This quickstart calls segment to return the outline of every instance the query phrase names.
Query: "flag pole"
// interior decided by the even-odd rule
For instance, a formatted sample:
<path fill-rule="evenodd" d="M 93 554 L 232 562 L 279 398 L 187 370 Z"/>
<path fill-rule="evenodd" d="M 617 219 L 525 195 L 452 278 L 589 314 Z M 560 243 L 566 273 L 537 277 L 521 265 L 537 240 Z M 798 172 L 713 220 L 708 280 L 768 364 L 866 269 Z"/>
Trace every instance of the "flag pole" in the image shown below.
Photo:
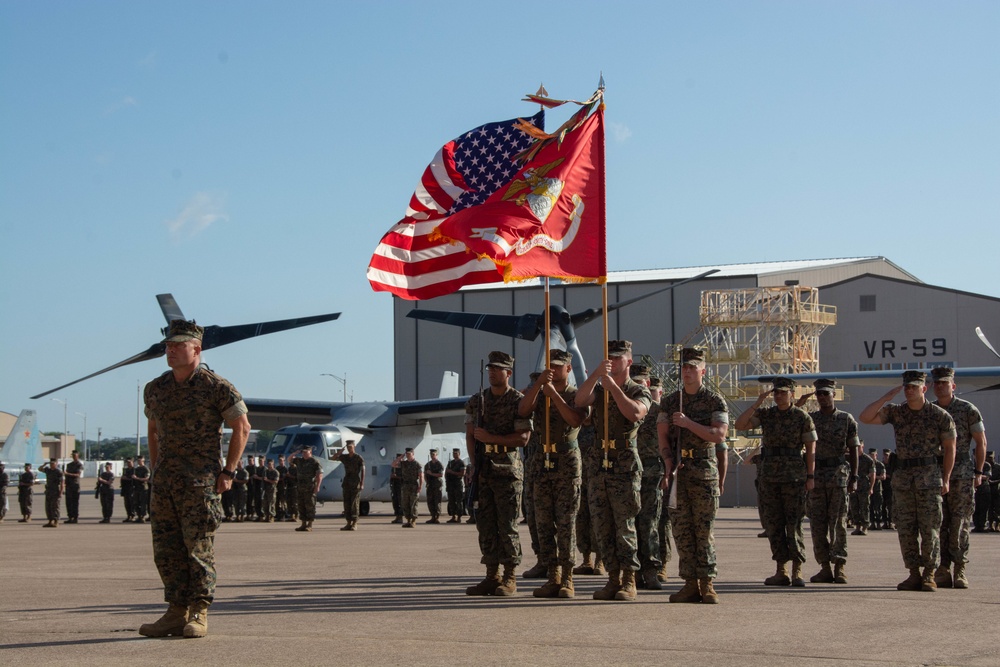
<path fill-rule="evenodd" d="M 544 282 L 544 312 L 545 340 L 544 371 L 550 369 L 551 363 L 550 300 L 550 290 L 549 277 L 545 275 Z M 550 455 L 555 448 L 551 445 L 550 424 L 550 413 L 551 399 L 547 394 L 544 398 L 545 429 L 544 431 L 543 450 L 545 454 L 544 467 L 548 471 L 552 466 Z"/>
<path fill-rule="evenodd" d="M 609 409 L 608 392 L 606 387 L 602 385 L 603 395 L 603 437 L 602 441 L 603 447 L 603 469 L 606 470 L 610 469 L 609 453 L 610 448 L 608 419 Z M 609 359 L 608 308 L 608 300 L 607 285 L 606 280 L 602 285 L 603 341 L 604 359 Z"/>

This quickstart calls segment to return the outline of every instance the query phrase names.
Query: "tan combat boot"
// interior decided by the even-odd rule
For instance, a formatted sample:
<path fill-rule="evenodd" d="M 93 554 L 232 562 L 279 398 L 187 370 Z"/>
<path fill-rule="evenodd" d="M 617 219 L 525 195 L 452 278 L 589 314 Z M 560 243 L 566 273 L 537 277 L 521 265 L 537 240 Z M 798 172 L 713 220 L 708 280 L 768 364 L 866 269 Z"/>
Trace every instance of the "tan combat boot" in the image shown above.
<path fill-rule="evenodd" d="M 663 564 L 657 572 L 657 580 L 662 584 L 668 581 L 667 565 Z"/>
<path fill-rule="evenodd" d="M 919 568 L 911 568 L 908 578 L 898 584 L 897 585 L 897 590 L 906 591 L 917 591 L 921 589 L 922 579 Z"/>
<path fill-rule="evenodd" d="M 802 575 L 802 567 L 803 563 L 798 561 L 793 561 L 793 566 L 791 578 L 791 585 L 794 587 L 805 587 L 805 582 Z"/>
<path fill-rule="evenodd" d="M 538 559 L 535 565 L 522 573 L 522 578 L 541 578 L 546 577 L 549 572 L 547 567 Z"/>
<path fill-rule="evenodd" d="M 559 565 L 550 564 L 548 568 L 548 581 L 533 591 L 533 597 L 546 598 L 557 597 L 561 588 L 561 569 Z"/>
<path fill-rule="evenodd" d="M 608 581 L 604 587 L 594 592 L 593 597 L 594 600 L 613 600 L 621 585 L 619 572 L 617 569 L 610 572 Z"/>
<path fill-rule="evenodd" d="M 501 582 L 500 578 L 498 574 L 499 565 L 487 565 L 487 570 L 486 577 L 479 583 L 466 589 L 466 594 L 472 596 L 483 596 L 492 595 Z"/>
<path fill-rule="evenodd" d="M 687 579 L 684 586 L 678 591 L 670 595 L 668 599 L 670 603 L 695 603 L 703 601 L 698 580 L 692 579 Z"/>
<path fill-rule="evenodd" d="M 609 574 L 609 572 L 606 568 L 601 558 L 595 555 L 595 558 L 593 570 L 593 574 L 597 576 L 603 576 Z"/>
<path fill-rule="evenodd" d="M 302 520 L 301 524 L 299 527 L 295 528 L 295 531 L 300 532 L 304 532 L 309 530 L 308 523 L 307 521 L 303 520 Z"/>
<path fill-rule="evenodd" d="M 615 593 L 615 600 L 624 601 L 633 601 L 637 598 L 636 579 L 636 571 L 626 569 L 622 571 L 621 586 L 619 590 Z"/>
<path fill-rule="evenodd" d="M 188 621 L 188 609 L 186 606 L 171 604 L 168 609 L 160 619 L 153 623 L 142 624 L 139 629 L 139 634 L 144 636 L 157 638 L 171 636 L 181 636 Z"/>
<path fill-rule="evenodd" d="M 207 636 L 207 613 L 210 603 L 200 599 L 190 606 L 188 616 L 189 620 L 183 629 L 183 636 L 186 638 L 201 638 Z"/>
<path fill-rule="evenodd" d="M 575 597 L 575 589 L 573 579 L 574 570 L 570 567 L 564 566 L 562 569 L 562 574 L 560 586 L 558 593 L 559 598 L 567 599 Z"/>
<path fill-rule="evenodd" d="M 821 570 L 810 578 L 810 582 L 815 583 L 834 583 L 834 575 L 829 562 L 821 564 Z"/>
<path fill-rule="evenodd" d="M 516 578 L 514 570 L 514 565 L 510 564 L 504 564 L 504 570 L 501 583 L 492 594 L 496 596 L 512 596 L 517 593 Z"/>
<path fill-rule="evenodd" d="M 845 572 L 845 563 L 839 562 L 834 564 L 833 582 L 836 584 L 847 584 L 848 582 Z"/>
<path fill-rule="evenodd" d="M 952 588 L 953 586 L 952 574 L 948 565 L 941 565 L 935 570 L 933 577 L 936 586 L 940 588 Z"/>
<path fill-rule="evenodd" d="M 776 571 L 774 575 L 765 579 L 764 584 L 768 586 L 788 586 L 791 582 L 788 576 L 787 569 L 787 562 L 778 562 L 776 566 Z"/>
<path fill-rule="evenodd" d="M 54 527 L 53 524 L 54 523 L 50 520 L 49 520 L 42 526 L 45 527 Z"/>
<path fill-rule="evenodd" d="M 965 563 L 955 563 L 953 586 L 956 589 L 967 589 L 969 586 L 965 571 Z"/>
<path fill-rule="evenodd" d="M 351 522 L 349 521 L 339 530 L 344 531 L 350 531 L 351 529 Z"/>
<path fill-rule="evenodd" d="M 921 579 L 921 583 L 920 590 L 926 592 L 932 592 L 936 591 L 938 587 L 935 580 L 934 571 L 929 567 L 925 567 Z"/>
<path fill-rule="evenodd" d="M 717 593 L 714 588 L 712 579 L 707 577 L 699 579 L 699 584 L 701 591 L 702 602 L 708 604 L 718 604 L 719 598 Z"/>
<path fill-rule="evenodd" d="M 589 575 L 594 574 L 594 569 L 591 560 L 591 554 L 589 552 L 583 554 L 583 562 L 572 570 L 572 574 L 585 575 Z"/>

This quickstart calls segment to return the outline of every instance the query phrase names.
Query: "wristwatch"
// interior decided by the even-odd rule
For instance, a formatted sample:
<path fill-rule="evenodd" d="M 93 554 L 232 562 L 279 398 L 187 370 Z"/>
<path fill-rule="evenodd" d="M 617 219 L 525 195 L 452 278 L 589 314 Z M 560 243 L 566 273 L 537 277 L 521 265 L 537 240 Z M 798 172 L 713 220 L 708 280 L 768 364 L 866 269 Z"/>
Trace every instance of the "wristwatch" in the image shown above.
<path fill-rule="evenodd" d="M 226 475 L 227 476 L 232 479 L 235 475 L 234 471 L 223 468 L 222 470 L 221 468 L 220 474 Z"/>

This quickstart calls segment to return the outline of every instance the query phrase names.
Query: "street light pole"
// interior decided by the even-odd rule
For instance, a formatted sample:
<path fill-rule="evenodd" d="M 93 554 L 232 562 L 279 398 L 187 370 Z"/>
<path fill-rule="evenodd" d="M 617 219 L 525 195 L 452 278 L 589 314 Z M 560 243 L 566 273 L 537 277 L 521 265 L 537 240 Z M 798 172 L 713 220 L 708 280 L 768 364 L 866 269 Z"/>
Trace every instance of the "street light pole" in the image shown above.
<path fill-rule="evenodd" d="M 346 371 L 343 378 L 342 378 L 330 373 L 323 373 L 319 375 L 324 376 L 328 376 L 333 378 L 341 383 L 343 387 L 343 394 L 344 402 L 347 403 L 346 376 Z"/>
<path fill-rule="evenodd" d="M 86 453 L 88 445 L 87 442 L 87 414 L 83 412 L 76 412 L 77 415 L 82 416 L 84 421 L 83 438 L 84 445 L 85 459 L 86 461 Z"/>

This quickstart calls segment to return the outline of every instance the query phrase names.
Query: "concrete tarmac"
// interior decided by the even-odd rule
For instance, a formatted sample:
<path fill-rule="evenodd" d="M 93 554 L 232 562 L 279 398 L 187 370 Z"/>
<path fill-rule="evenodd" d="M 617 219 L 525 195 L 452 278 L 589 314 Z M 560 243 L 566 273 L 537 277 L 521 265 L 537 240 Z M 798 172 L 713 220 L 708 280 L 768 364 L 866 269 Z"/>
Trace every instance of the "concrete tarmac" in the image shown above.
<path fill-rule="evenodd" d="M 234 664 L 357 665 L 737 665 L 745 667 L 856 665 L 1000 665 L 997 629 L 1000 534 L 972 534 L 970 589 L 931 592 L 898 592 L 894 586 L 906 576 L 894 530 L 849 538 L 848 585 L 810 584 L 802 589 L 764 587 L 762 582 L 774 569 L 753 508 L 723 508 L 717 524 L 720 605 L 669 604 L 666 597 L 682 585 L 674 577 L 662 592 L 640 591 L 636 602 L 596 602 L 590 597 L 607 579 L 593 576 L 576 577 L 577 597 L 572 600 L 535 599 L 530 592 L 543 581 L 519 579 L 515 598 L 467 598 L 463 590 L 483 577 L 475 525 L 419 525 L 411 531 L 392 524 L 388 505 L 375 504 L 356 532 L 342 532 L 338 505 L 326 503 L 312 533 L 298 533 L 292 523 L 224 524 L 216 538 L 219 585 L 209 617 L 209 637 L 199 640 L 142 638 L 136 632 L 141 623 L 156 620 L 165 608 L 160 581 L 153 565 L 148 525 L 122 524 L 120 499 L 112 525 L 98 525 L 99 505 L 92 495 L 82 498 L 81 523 L 44 530 L 43 496 L 35 495 L 36 516 L 30 524 L 18 524 L 16 493 L 6 521 L 0 525 L 0 663 L 7 665 L 230 665 Z M 522 570 L 533 565 L 526 527 L 521 525 L 522 545 L 527 553 Z M 814 562 L 806 564 L 806 577 L 818 571 Z"/>

